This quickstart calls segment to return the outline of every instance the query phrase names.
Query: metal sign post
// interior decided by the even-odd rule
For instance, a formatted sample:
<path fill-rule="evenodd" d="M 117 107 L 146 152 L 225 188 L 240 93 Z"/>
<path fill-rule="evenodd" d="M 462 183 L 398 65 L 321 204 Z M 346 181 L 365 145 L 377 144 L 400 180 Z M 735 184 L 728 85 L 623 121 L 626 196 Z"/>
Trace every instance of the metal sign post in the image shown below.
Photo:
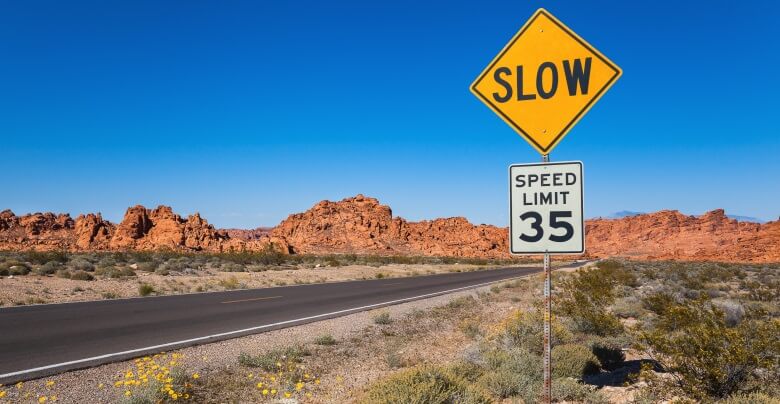
<path fill-rule="evenodd" d="M 552 299 L 551 292 L 551 279 L 550 254 L 545 251 L 543 262 L 545 278 L 544 283 L 544 307 L 543 344 L 543 367 L 544 365 L 543 374 L 544 379 L 542 399 L 545 404 L 550 404 L 552 396 L 551 387 L 551 315 L 552 315 L 551 304 Z M 541 160 L 545 163 L 549 162 L 549 154 L 544 154 Z"/>

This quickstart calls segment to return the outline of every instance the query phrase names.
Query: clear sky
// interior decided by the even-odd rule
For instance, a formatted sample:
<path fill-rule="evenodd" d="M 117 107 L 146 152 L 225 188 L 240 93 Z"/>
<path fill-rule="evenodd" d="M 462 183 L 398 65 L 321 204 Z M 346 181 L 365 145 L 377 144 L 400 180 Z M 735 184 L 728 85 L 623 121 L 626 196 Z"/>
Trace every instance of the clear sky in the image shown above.
<path fill-rule="evenodd" d="M 540 5 L 547 9 L 620 66 L 625 74 L 553 151 L 552 160 L 582 160 L 585 165 L 586 217 L 608 215 L 618 210 L 647 211 L 674 208 L 693 215 L 722 206 L 729 213 L 774 220 L 780 215 L 780 102 L 780 9 L 777 2 L 640 2 L 414 1 L 152 1 L 6 1 L 0 16 L 0 206 L 14 211 L 99 212 L 110 220 L 120 220 L 127 206 L 168 204 L 183 215 L 198 211 L 218 227 L 268 226 L 323 199 L 339 199 L 359 193 L 377 197 L 397 214 L 412 220 L 461 215 L 476 223 L 507 224 L 507 165 L 539 161 L 539 154 L 467 90 L 471 82 Z"/>

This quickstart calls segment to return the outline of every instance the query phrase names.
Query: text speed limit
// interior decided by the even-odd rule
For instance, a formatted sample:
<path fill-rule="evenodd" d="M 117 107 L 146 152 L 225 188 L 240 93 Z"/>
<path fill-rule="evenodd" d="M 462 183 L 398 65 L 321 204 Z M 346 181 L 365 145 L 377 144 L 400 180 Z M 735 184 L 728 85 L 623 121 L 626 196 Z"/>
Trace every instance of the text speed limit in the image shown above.
<path fill-rule="evenodd" d="M 570 253 L 584 253 L 583 196 L 582 162 L 558 162 L 556 163 L 520 164 L 510 166 L 510 253 L 517 254 Z"/>

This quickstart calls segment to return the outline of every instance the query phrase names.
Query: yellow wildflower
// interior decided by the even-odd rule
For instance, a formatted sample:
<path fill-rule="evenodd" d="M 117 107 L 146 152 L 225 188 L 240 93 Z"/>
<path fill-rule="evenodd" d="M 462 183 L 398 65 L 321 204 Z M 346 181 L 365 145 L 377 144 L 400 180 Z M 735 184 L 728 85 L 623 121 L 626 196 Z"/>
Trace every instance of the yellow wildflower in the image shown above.
<path fill-rule="evenodd" d="M 263 383 L 259 382 L 261 383 L 257 383 L 257 388 L 261 388 L 263 387 Z"/>
<path fill-rule="evenodd" d="M 118 381 L 114 383 L 115 388 L 116 387 L 120 387 L 123 383 L 122 381 Z"/>
<path fill-rule="evenodd" d="M 5 392 L 7 391 L 0 391 L 0 398 L 1 398 L 5 397 L 7 393 Z"/>
<path fill-rule="evenodd" d="M 51 397 L 50 395 L 50 400 L 53 401 L 57 401 L 57 397 L 56 395 L 52 395 Z"/>
<path fill-rule="evenodd" d="M 315 384 L 319 385 L 320 383 L 320 379 L 315 379 Z"/>
<path fill-rule="evenodd" d="M 262 392 L 262 393 L 265 397 L 266 394 L 267 396 L 269 392 L 268 389 L 264 389 Z"/>
<path fill-rule="evenodd" d="M 24 385 L 23 382 L 19 382 L 15 385 L 17 389 L 21 389 L 23 386 Z"/>
<path fill-rule="evenodd" d="M 192 376 L 193 379 L 198 379 L 200 377 L 198 373 L 194 373 Z"/>
<path fill-rule="evenodd" d="M 277 391 L 276 389 L 271 389 L 271 394 L 274 395 L 278 392 Z"/>
<path fill-rule="evenodd" d="M 49 380 L 51 381 L 47 381 L 45 385 L 47 386 L 45 387 L 50 387 L 54 385 L 55 383 L 56 382 Z"/>
<path fill-rule="evenodd" d="M 100 389 L 104 388 L 104 384 L 103 383 L 99 383 L 98 388 Z"/>
<path fill-rule="evenodd" d="M 41 403 L 41 404 L 46 402 L 47 400 L 48 399 L 44 396 L 42 396 L 38 398 L 38 402 Z"/>
<path fill-rule="evenodd" d="M 304 383 L 300 382 L 298 382 L 295 387 L 296 389 L 296 390 L 300 391 L 304 386 Z"/>
<path fill-rule="evenodd" d="M 132 395 L 131 391 L 127 390 L 126 390 L 124 394 L 126 397 L 130 397 Z"/>
<path fill-rule="evenodd" d="M 285 398 L 287 398 L 291 397 L 292 394 L 289 392 L 285 392 L 284 394 Z"/>

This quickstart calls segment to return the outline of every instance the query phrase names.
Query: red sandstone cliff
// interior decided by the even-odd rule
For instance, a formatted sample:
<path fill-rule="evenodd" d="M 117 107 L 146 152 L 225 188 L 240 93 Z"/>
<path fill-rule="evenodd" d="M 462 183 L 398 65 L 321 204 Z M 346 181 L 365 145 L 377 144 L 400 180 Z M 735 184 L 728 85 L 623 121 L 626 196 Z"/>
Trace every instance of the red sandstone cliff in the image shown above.
<path fill-rule="evenodd" d="M 118 226 L 104 220 L 99 214 L 79 215 L 75 221 L 67 214 L 39 213 L 17 216 L 8 210 L 0 212 L 0 249 L 9 250 L 27 249 L 46 250 L 148 250 L 165 249 L 215 252 L 248 250 L 258 251 L 271 246 L 285 253 L 339 253 L 498 257 L 508 257 L 507 229 L 489 225 L 474 225 L 461 217 L 412 222 L 393 216 L 390 208 L 373 198 L 358 195 L 338 202 L 322 201 L 305 212 L 292 214 L 275 228 L 249 231 L 217 230 L 198 214 L 183 218 L 164 205 L 152 210 L 140 206 L 130 207 Z M 688 216 L 675 211 L 664 211 L 618 219 L 595 219 L 586 221 L 586 250 L 589 257 L 621 256 L 638 259 L 706 260 L 740 262 L 780 262 L 780 221 L 761 224 L 742 222 L 727 218 L 722 210 L 715 210 L 701 216 Z"/>

